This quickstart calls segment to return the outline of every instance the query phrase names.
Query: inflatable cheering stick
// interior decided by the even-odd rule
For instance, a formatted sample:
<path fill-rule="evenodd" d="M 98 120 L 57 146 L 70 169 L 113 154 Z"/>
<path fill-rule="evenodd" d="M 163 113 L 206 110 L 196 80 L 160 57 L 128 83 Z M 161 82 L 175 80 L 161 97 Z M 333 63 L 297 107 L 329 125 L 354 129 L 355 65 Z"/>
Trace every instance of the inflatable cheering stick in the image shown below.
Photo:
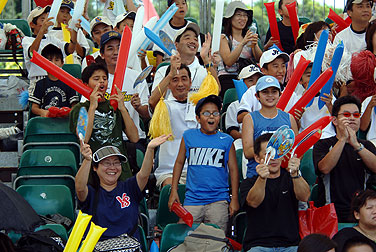
<path fill-rule="evenodd" d="M 180 203 L 176 202 L 174 202 L 171 207 L 171 210 L 178 216 L 190 227 L 192 227 L 193 223 L 193 217 Z"/>
<path fill-rule="evenodd" d="M 299 34 L 299 23 L 297 14 L 296 9 L 296 1 L 293 2 L 289 4 L 286 4 L 286 7 L 288 11 L 291 23 L 291 26 L 293 34 L 294 40 L 294 42 L 295 44 Z"/>
<path fill-rule="evenodd" d="M 278 47 L 283 51 L 283 50 L 279 33 L 278 26 L 276 18 L 276 16 L 274 8 L 274 2 L 269 2 L 271 3 L 264 3 L 265 7 L 266 7 L 269 21 L 271 35 L 274 39 L 279 41 Z"/>

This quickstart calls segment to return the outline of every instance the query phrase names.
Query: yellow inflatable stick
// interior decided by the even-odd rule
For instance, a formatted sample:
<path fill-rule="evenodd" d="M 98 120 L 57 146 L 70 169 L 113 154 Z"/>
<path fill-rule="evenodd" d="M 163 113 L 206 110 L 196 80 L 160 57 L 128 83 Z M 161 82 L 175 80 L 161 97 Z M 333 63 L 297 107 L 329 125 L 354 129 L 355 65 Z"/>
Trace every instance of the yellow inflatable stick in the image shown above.
<path fill-rule="evenodd" d="M 97 52 L 98 50 L 99 52 L 99 48 L 93 48 L 93 53 Z"/>
<path fill-rule="evenodd" d="M 63 33 L 63 40 L 68 43 L 70 43 L 70 33 L 67 29 L 67 25 L 66 25 L 62 23 L 61 25 Z M 65 63 L 68 64 L 74 64 L 73 55 L 72 54 L 68 55 L 65 59 Z"/>
<path fill-rule="evenodd" d="M 0 0 L 0 15 L 3 10 L 8 0 Z"/>
<path fill-rule="evenodd" d="M 86 229 L 86 228 L 92 217 L 93 216 L 85 214 L 80 211 L 79 212 L 79 213 L 73 228 L 66 245 L 64 251 L 65 252 L 76 252 L 80 244 L 83 235 Z"/>
<path fill-rule="evenodd" d="M 211 75 L 210 71 L 208 71 L 208 73 L 206 77 L 204 79 L 198 91 L 199 92 L 193 93 L 195 94 L 190 95 L 190 100 L 195 106 L 199 100 L 210 95 L 218 95 L 219 93 L 219 89 L 218 84 L 215 78 Z"/>
<path fill-rule="evenodd" d="M 91 224 L 90 229 L 86 238 L 83 242 L 83 243 L 80 249 L 80 252 L 91 252 L 93 251 L 95 246 L 103 233 L 103 232 L 107 230 L 107 228 L 103 228 L 94 224 L 92 221 Z"/>

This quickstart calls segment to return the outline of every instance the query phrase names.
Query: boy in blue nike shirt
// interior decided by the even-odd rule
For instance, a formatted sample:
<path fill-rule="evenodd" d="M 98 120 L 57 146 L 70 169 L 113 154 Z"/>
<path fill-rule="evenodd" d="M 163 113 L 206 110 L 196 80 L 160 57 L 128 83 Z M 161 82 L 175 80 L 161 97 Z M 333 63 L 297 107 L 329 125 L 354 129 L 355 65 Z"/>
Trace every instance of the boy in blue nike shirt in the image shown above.
<path fill-rule="evenodd" d="M 170 210 L 172 205 L 175 201 L 179 202 L 178 192 L 177 191 L 179 179 L 186 159 L 188 163 L 186 189 L 186 195 L 184 203 L 184 207 L 192 214 L 194 222 L 202 222 L 216 224 L 226 232 L 228 217 L 233 215 L 239 209 L 238 196 L 239 177 L 236 158 L 235 150 L 232 137 L 217 130 L 220 118 L 220 111 L 222 104 L 221 100 L 218 96 L 210 95 L 198 101 L 195 110 L 196 118 L 201 127 L 200 129 L 190 129 L 185 131 L 182 138 L 178 155 L 174 166 L 169 206 Z M 228 179 L 229 173 L 231 178 L 231 193 L 232 197 L 230 202 L 230 197 Z"/>

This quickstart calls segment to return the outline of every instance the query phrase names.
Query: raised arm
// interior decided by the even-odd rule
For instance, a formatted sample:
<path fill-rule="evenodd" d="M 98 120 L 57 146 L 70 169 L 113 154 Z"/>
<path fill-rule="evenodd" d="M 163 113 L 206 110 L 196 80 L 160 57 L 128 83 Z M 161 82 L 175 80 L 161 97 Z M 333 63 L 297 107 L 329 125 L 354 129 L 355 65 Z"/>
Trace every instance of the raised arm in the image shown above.
<path fill-rule="evenodd" d="M 143 191 L 148 181 L 153 165 L 154 156 L 154 152 L 155 148 L 167 141 L 167 140 L 171 135 L 163 135 L 161 136 L 156 138 L 149 142 L 148 146 L 147 147 L 142 165 L 140 171 L 137 173 L 136 178 L 139 187 L 141 191 Z"/>
<path fill-rule="evenodd" d="M 269 169 L 265 163 L 264 165 L 264 159 L 261 159 L 261 163 L 260 164 L 256 166 L 256 170 L 259 175 L 255 183 L 251 189 L 249 191 L 246 198 L 246 201 L 248 205 L 254 208 L 257 208 L 263 201 L 265 197 L 265 190 L 267 178 L 269 177 Z"/>
<path fill-rule="evenodd" d="M 82 202 L 86 200 L 88 193 L 88 189 L 87 185 L 90 171 L 91 167 L 92 157 L 92 152 L 89 145 L 81 142 L 81 152 L 84 159 L 79 170 L 78 171 L 75 178 L 75 188 L 78 200 Z"/>
<path fill-rule="evenodd" d="M 299 173 L 300 159 L 296 157 L 296 155 L 293 156 L 295 157 L 290 158 L 288 166 L 288 171 L 289 169 L 292 178 L 294 191 L 297 200 L 305 202 L 307 202 L 309 198 L 310 194 L 310 188 L 308 184 L 302 176 L 298 176 Z"/>

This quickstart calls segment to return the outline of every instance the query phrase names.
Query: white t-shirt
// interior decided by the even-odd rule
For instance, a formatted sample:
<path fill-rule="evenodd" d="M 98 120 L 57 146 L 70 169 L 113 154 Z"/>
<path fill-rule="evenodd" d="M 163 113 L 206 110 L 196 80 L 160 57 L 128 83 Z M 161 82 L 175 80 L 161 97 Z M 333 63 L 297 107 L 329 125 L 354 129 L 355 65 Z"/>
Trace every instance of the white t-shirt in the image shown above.
<path fill-rule="evenodd" d="M 328 109 L 325 105 L 319 110 L 318 104 L 319 96 L 315 97 L 311 106 L 305 109 L 305 112 L 304 112 L 300 121 L 301 125 L 299 132 L 301 132 L 308 127 L 321 118 L 326 116 L 330 116 L 331 115 Z M 328 125 L 323 129 L 322 134 L 320 139 L 323 139 L 331 137 L 335 135 L 336 135 L 334 127 L 331 122 L 329 125 Z M 333 96 L 332 103 L 336 100 Z"/>
<path fill-rule="evenodd" d="M 190 69 L 191 75 L 192 87 L 191 85 L 190 93 L 195 92 L 197 92 L 200 87 L 202 82 L 207 75 L 207 70 L 200 64 L 196 56 L 194 60 L 188 67 Z M 155 75 L 153 84 L 152 89 L 153 90 L 157 87 L 160 82 L 165 78 L 166 71 L 168 67 L 169 66 L 163 66 L 158 69 L 158 70 Z M 168 89 L 166 93 L 166 99 L 170 99 L 170 97 L 172 97 L 170 90 Z"/>
<path fill-rule="evenodd" d="M 343 41 L 344 46 L 347 51 L 352 54 L 356 52 L 359 52 L 366 49 L 367 44 L 365 38 L 366 32 L 361 33 L 357 33 L 352 30 L 351 25 L 350 26 L 346 28 L 337 34 L 334 39 L 333 44 L 335 45 L 339 43 L 341 41 Z"/>
<path fill-rule="evenodd" d="M 87 66 L 87 63 L 86 56 L 82 62 L 82 69 L 81 67 L 82 73 Z M 91 57 L 92 55 L 95 60 L 99 55 L 100 57 L 100 51 L 97 51 L 91 54 Z"/>
<path fill-rule="evenodd" d="M 110 21 L 114 24 L 117 16 L 114 12 L 115 1 L 111 0 L 107 0 L 105 3 L 103 10 L 103 16 L 104 16 L 108 17 Z M 124 4 L 125 5 L 124 1 L 122 1 Z M 115 25 L 114 26 L 115 28 Z"/>
<path fill-rule="evenodd" d="M 246 111 L 251 112 L 256 111 L 261 109 L 261 104 L 257 99 L 255 95 L 256 93 L 256 85 L 249 87 L 248 89 L 243 95 L 238 108 L 238 113 L 242 111 Z M 286 106 L 285 111 L 288 112 L 295 104 L 300 98 L 302 96 L 298 96 L 294 91 L 287 105 Z"/>
<path fill-rule="evenodd" d="M 90 47 L 81 29 L 79 29 L 77 33 L 77 41 L 81 47 L 85 49 L 85 56 L 88 55 L 90 48 Z M 63 32 L 61 28 L 60 29 L 56 27 L 57 28 L 52 29 L 47 33 L 51 35 L 62 41 L 64 41 L 63 34 Z M 74 57 L 74 63 L 77 64 L 81 64 L 82 59 L 81 58 L 77 53 L 76 51 L 73 53 Z"/>
<path fill-rule="evenodd" d="M 35 79 L 35 77 L 42 76 L 47 76 L 47 72 L 34 63 L 30 62 L 31 56 L 32 55 L 29 55 L 29 48 L 31 46 L 35 39 L 34 37 L 30 37 L 26 36 L 22 39 L 22 43 L 25 65 L 25 66 L 28 72 L 28 79 L 31 80 Z M 52 44 L 56 46 L 62 50 L 63 55 L 64 59 L 67 56 L 65 52 L 65 44 L 67 43 L 51 35 L 47 34 L 45 34 L 45 38 L 41 40 L 39 48 L 37 52 L 40 54 L 44 47 L 48 45 L 48 44 Z"/>
<path fill-rule="evenodd" d="M 367 140 L 372 141 L 375 145 L 376 141 L 376 113 L 374 107 L 372 110 L 370 122 L 370 127 L 367 133 L 366 138 Z M 372 97 L 373 96 L 370 96 L 365 99 L 362 104 L 362 114 L 364 113 Z"/>
<path fill-rule="evenodd" d="M 241 132 L 242 125 L 241 123 L 239 124 L 237 120 L 238 108 L 240 104 L 238 100 L 236 100 L 229 105 L 226 112 L 225 121 L 225 127 L 227 132 L 230 127 L 234 127 L 239 128 L 239 132 Z"/>
<path fill-rule="evenodd" d="M 171 141 L 167 141 L 160 146 L 159 153 L 159 159 L 157 167 L 154 173 L 157 179 L 164 174 L 172 173 L 173 169 L 179 150 L 180 144 L 184 131 L 194 128 L 198 128 L 198 124 L 195 117 L 195 106 L 191 103 L 183 103 L 176 101 L 174 97 L 173 99 L 169 100 L 165 100 L 168 110 L 170 118 L 171 126 L 174 138 L 175 139 Z M 184 163 L 183 171 L 186 171 L 187 167 L 187 162 Z"/>

